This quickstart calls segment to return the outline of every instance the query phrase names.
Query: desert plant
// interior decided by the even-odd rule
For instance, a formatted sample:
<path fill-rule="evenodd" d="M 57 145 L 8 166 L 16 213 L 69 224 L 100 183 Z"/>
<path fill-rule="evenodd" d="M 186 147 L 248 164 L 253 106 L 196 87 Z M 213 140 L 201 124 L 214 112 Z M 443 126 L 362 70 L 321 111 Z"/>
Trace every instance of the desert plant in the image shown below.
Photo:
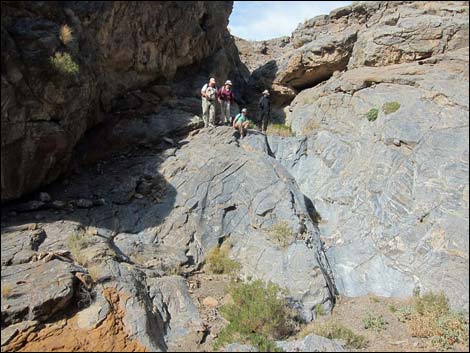
<path fill-rule="evenodd" d="M 364 329 L 371 329 L 377 332 L 378 332 L 382 331 L 386 329 L 387 322 L 384 318 L 383 315 L 374 313 L 375 312 L 368 311 L 362 320 Z"/>
<path fill-rule="evenodd" d="M 73 36 L 72 34 L 73 32 L 71 28 L 66 24 L 64 25 L 62 25 L 59 30 L 59 37 L 63 44 L 66 45 L 72 41 L 73 40 Z"/>
<path fill-rule="evenodd" d="M 82 249 L 83 249 L 89 245 L 88 241 L 86 237 L 82 231 L 75 231 L 71 233 L 67 239 L 67 245 L 75 259 L 79 262 L 82 263 L 82 257 L 80 253 Z"/>
<path fill-rule="evenodd" d="M 272 227 L 268 234 L 269 238 L 270 239 L 278 244 L 281 248 L 285 248 L 290 245 L 290 244 L 295 237 L 289 225 L 286 221 L 281 221 L 272 226 Z"/>
<path fill-rule="evenodd" d="M 279 297 L 283 292 L 278 286 L 270 282 L 266 284 L 259 280 L 243 283 L 232 282 L 228 290 L 234 302 L 223 305 L 221 309 L 221 314 L 229 323 L 220 334 L 213 348 L 217 349 L 226 344 L 235 341 L 240 341 L 254 345 L 261 351 L 280 351 L 274 344 L 273 340 L 283 338 L 291 332 L 289 320 L 289 314 L 285 300 Z"/>
<path fill-rule="evenodd" d="M 269 124 L 267 128 L 267 133 L 271 135 L 276 135 L 284 137 L 288 137 L 295 136 L 290 127 L 286 125 L 282 124 Z"/>
<path fill-rule="evenodd" d="M 315 307 L 315 315 L 316 317 L 323 316 L 325 315 L 325 311 L 322 304 L 317 304 Z"/>
<path fill-rule="evenodd" d="M 237 262 L 229 258 L 229 253 L 232 246 L 230 242 L 226 241 L 221 245 L 219 245 L 210 250 L 207 254 L 205 259 L 205 263 L 208 267 L 209 271 L 216 274 L 229 274 L 234 272 L 240 269 L 240 264 Z"/>
<path fill-rule="evenodd" d="M 379 111 L 379 109 L 375 108 L 371 108 L 366 114 L 367 119 L 370 121 L 375 121 L 377 119 Z"/>
<path fill-rule="evenodd" d="M 340 340 L 345 342 L 347 348 L 354 349 L 361 349 L 367 347 L 367 341 L 365 337 L 355 333 L 349 328 L 338 322 L 334 321 L 327 321 L 329 322 L 319 323 L 315 322 L 307 326 L 298 334 L 302 337 L 313 334 L 325 337 L 331 339 L 335 339 Z"/>
<path fill-rule="evenodd" d="M 437 294 L 430 292 L 423 295 L 418 294 L 411 299 L 411 304 L 397 310 L 395 314 L 399 321 L 406 322 L 411 335 L 415 337 L 428 338 L 432 338 L 431 344 L 442 350 L 451 348 L 456 344 L 464 344 L 468 346 L 469 325 L 468 314 L 452 312 L 450 309 L 447 297 L 443 293 Z"/>
<path fill-rule="evenodd" d="M 70 75 L 74 75 L 79 73 L 79 68 L 78 64 L 74 62 L 70 54 L 66 53 L 56 52 L 54 56 L 49 58 L 52 65 L 57 71 L 61 73 Z"/>
<path fill-rule="evenodd" d="M 1 294 L 2 298 L 7 299 L 11 296 L 12 291 L 12 287 L 10 283 L 2 283 L 1 286 Z"/>
<path fill-rule="evenodd" d="M 382 109 L 386 115 L 387 115 L 396 111 L 400 108 L 400 104 L 398 102 L 394 101 L 392 102 L 388 102 L 384 104 L 383 103 Z"/>
<path fill-rule="evenodd" d="M 102 270 L 100 266 L 98 265 L 93 265 L 95 266 L 90 266 L 88 269 L 88 273 L 93 281 L 94 282 L 96 283 L 102 276 Z"/>

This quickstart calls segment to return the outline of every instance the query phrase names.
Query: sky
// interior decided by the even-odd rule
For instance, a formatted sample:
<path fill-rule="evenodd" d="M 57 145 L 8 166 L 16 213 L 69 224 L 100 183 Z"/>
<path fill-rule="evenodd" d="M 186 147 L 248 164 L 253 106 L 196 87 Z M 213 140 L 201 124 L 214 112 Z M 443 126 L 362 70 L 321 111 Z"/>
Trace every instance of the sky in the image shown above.
<path fill-rule="evenodd" d="M 353 1 L 235 1 L 232 13 L 229 19 L 229 28 L 232 34 L 238 37 L 249 40 L 265 40 L 283 36 L 290 36 L 299 23 L 318 15 L 327 14 L 332 10 L 339 7 L 350 5 Z"/>

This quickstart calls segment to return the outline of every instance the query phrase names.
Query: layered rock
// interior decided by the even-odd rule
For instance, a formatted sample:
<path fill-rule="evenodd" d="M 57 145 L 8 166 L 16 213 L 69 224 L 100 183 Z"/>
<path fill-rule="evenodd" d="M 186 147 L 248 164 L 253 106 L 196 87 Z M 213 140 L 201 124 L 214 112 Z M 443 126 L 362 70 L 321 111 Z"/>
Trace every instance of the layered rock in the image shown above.
<path fill-rule="evenodd" d="M 410 296 L 415 288 L 425 291 L 444 291 L 455 307 L 468 308 L 468 184 L 469 152 L 468 73 L 469 51 L 465 48 L 416 62 L 382 67 L 363 67 L 349 70 L 314 88 L 302 91 L 292 103 L 292 129 L 301 137 L 287 141 L 274 138 L 270 140 L 271 150 L 296 179 L 301 189 L 313 202 L 321 218 L 320 229 L 328 244 L 327 255 L 334 269 L 334 275 L 339 292 L 352 296 L 373 293 L 384 296 Z"/>
<path fill-rule="evenodd" d="M 99 132 L 92 134 L 84 145 L 97 147 L 102 151 L 135 143 L 135 137 L 143 134 L 132 130 L 132 125 L 147 124 L 147 135 L 157 139 L 170 130 L 193 124 L 194 113 L 200 113 L 186 100 L 177 97 L 197 97 L 197 92 L 209 75 L 215 75 L 220 82 L 230 76 L 235 82 L 243 82 L 237 63 L 238 57 L 232 40 L 226 28 L 232 4 L 228 2 L 194 2 L 190 4 L 174 2 L 138 3 L 106 2 L 73 2 L 21 3 L 9 1 L 2 3 L 2 201 L 14 199 L 54 180 L 67 169 L 74 147 L 87 130 L 105 120 L 103 130 L 116 132 L 104 140 Z M 169 98 L 185 115 L 176 123 L 170 123 L 166 111 Z M 190 79 L 191 85 L 184 82 L 177 84 L 184 79 Z M 134 137 L 126 141 L 127 135 Z"/>
<path fill-rule="evenodd" d="M 200 268 L 208 251 L 223 242 L 231 242 L 230 257 L 241 264 L 239 276 L 243 278 L 251 277 L 274 282 L 286 290 L 289 301 L 305 321 L 313 320 L 315 306 L 321 304 L 327 311 L 331 309 L 334 301 L 334 287 L 317 228 L 312 219 L 313 211 L 292 177 L 280 163 L 271 157 L 264 135 L 253 133 L 240 143 L 233 129 L 222 127 L 202 130 L 162 151 L 144 148 L 105 160 L 97 167 L 84 170 L 70 179 L 67 185 L 55 184 L 47 190 L 49 197 L 40 207 L 26 207 L 24 203 L 13 204 L 2 211 L 2 289 L 7 285 L 12 289 L 2 299 L 2 328 L 9 337 L 4 349 L 15 347 L 45 347 L 51 332 L 68 332 L 76 326 L 97 336 L 112 321 L 125 336 L 124 343 L 158 351 L 178 349 L 182 341 L 199 343 L 204 335 L 205 328 L 191 299 L 183 275 Z M 60 315 L 71 312 L 76 305 L 80 308 L 90 305 L 64 324 Z M 21 295 L 21 307 L 16 296 L 20 290 L 35 287 L 29 294 L 34 300 L 23 301 L 26 294 Z M 273 229 L 281 223 L 285 229 L 282 240 L 273 236 Z M 35 320 L 35 324 L 12 330 L 10 326 L 19 325 L 26 320 Z M 13 239 L 21 239 L 29 246 L 19 246 Z M 43 276 L 24 275 L 43 270 Z M 42 326 L 46 319 L 56 323 L 51 326 Z M 62 208 L 54 207 L 60 198 Z M 42 291 L 40 296 L 34 295 L 36 289 Z M 49 310 L 51 303 L 55 303 L 55 310 Z M 17 215 L 6 216 L 16 209 Z M 44 270 L 52 266 L 55 271 Z"/>
<path fill-rule="evenodd" d="M 468 2 L 441 2 L 430 4 L 415 2 L 397 2 L 379 1 L 375 2 L 354 2 L 352 5 L 334 10 L 328 15 L 322 15 L 306 21 L 293 32 L 290 38 L 268 41 L 263 45 L 254 41 L 251 46 L 241 41 L 236 42 L 248 66 L 254 67 L 253 58 L 258 62 L 258 68 L 254 69 L 251 79 L 251 85 L 259 93 L 261 88 L 271 87 L 275 104 L 281 106 L 291 101 L 299 91 L 316 85 L 332 76 L 334 72 L 362 66 L 382 66 L 407 62 L 427 58 L 433 55 L 468 46 Z M 247 48 L 261 54 L 255 55 L 244 54 Z M 280 110 L 277 114 L 281 118 L 286 118 Z M 260 46 L 265 49 L 261 53 Z"/>

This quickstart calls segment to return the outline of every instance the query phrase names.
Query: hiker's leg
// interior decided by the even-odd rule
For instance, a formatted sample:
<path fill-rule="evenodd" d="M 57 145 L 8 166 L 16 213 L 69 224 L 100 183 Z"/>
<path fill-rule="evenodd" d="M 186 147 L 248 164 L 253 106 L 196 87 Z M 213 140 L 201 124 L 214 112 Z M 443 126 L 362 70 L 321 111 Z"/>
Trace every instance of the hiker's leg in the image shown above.
<path fill-rule="evenodd" d="M 215 126 L 215 106 L 213 102 L 209 102 L 208 105 L 209 103 L 209 123 L 211 126 Z"/>
<path fill-rule="evenodd" d="M 204 127 L 207 127 L 208 122 L 207 119 L 207 105 L 205 99 L 203 99 L 201 100 L 202 104 L 202 119 L 204 123 Z"/>
<path fill-rule="evenodd" d="M 225 113 L 225 118 L 224 122 L 227 124 L 228 124 L 232 123 L 230 121 L 230 110 L 231 104 L 230 106 L 230 101 L 226 101 L 228 102 L 225 102 L 225 110 L 224 115 Z"/>

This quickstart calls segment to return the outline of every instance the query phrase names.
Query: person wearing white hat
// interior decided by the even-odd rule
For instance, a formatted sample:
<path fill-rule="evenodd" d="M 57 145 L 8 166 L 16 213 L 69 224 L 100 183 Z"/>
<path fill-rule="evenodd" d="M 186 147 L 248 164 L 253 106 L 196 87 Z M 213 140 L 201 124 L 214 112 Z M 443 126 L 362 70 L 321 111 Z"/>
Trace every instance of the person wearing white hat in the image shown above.
<path fill-rule="evenodd" d="M 217 92 L 217 97 L 219 102 L 221 106 L 221 113 L 220 122 L 224 124 L 231 124 L 230 109 L 231 105 L 234 101 L 234 94 L 232 90 L 232 82 L 229 80 L 227 80 L 224 85 L 224 87 L 221 87 Z"/>
<path fill-rule="evenodd" d="M 205 127 L 215 126 L 215 102 L 217 93 L 216 84 L 215 78 L 210 78 L 209 83 L 206 83 L 201 90 L 202 104 L 202 113 Z"/>
<path fill-rule="evenodd" d="M 264 90 L 262 93 L 263 95 L 259 101 L 259 107 L 261 111 L 261 128 L 263 132 L 266 132 L 268 123 L 269 123 L 271 116 L 271 106 L 270 95 L 268 90 Z"/>
<path fill-rule="evenodd" d="M 242 139 L 246 136 L 248 127 L 250 123 L 247 116 L 247 109 L 243 108 L 241 112 L 234 118 L 233 122 L 233 126 L 234 128 L 239 130 L 240 134 L 240 138 Z"/>

